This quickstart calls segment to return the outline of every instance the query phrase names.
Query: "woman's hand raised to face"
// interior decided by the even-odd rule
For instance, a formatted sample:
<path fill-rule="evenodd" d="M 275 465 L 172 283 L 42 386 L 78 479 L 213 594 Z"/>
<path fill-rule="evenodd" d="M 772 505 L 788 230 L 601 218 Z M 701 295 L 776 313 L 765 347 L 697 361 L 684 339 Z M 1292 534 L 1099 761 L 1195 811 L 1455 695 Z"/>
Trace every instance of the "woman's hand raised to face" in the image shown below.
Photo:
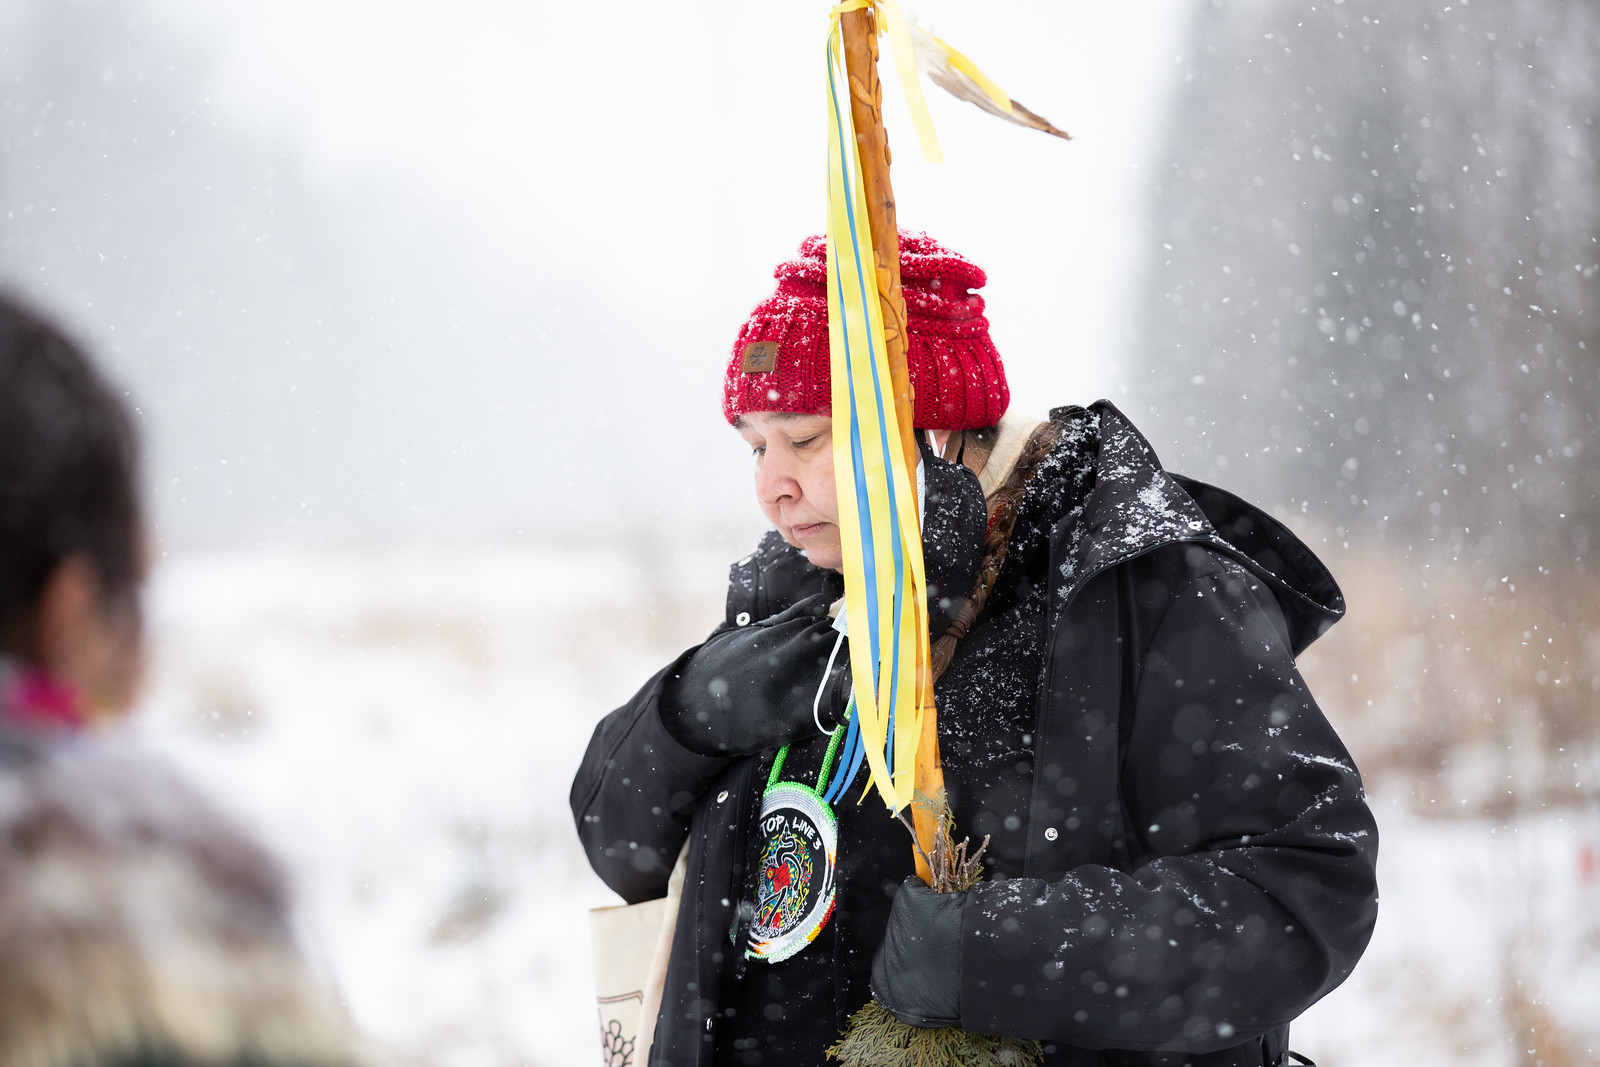
<path fill-rule="evenodd" d="M 935 457 L 930 449 L 923 447 L 924 478 L 927 495 L 923 525 L 924 568 L 928 594 L 930 639 L 937 641 L 964 606 L 976 580 L 982 559 L 987 525 L 987 512 L 979 480 L 967 467 Z"/>
<path fill-rule="evenodd" d="M 666 679 L 660 700 L 663 722 L 669 734 L 691 751 L 704 755 L 742 756 L 773 749 L 800 738 L 819 735 L 817 721 L 830 730 L 843 718 L 849 691 L 848 654 L 841 648 L 829 672 L 828 665 L 839 636 L 828 616 L 828 598 L 819 594 L 802 601 L 770 619 L 716 635 L 692 655 L 677 674 Z M 823 694 L 813 713 L 820 686 Z"/>
<path fill-rule="evenodd" d="M 832 420 L 827 416 L 755 412 L 742 416 L 735 425 L 753 452 L 755 489 L 764 514 L 789 544 L 801 549 L 813 565 L 838 572 L 843 566 L 832 444 Z M 958 613 L 974 583 L 982 557 L 988 515 L 977 477 L 963 465 L 940 459 L 925 445 L 923 455 L 926 502 L 923 519 L 924 565 L 929 594 L 930 636 L 936 640 Z"/>
<path fill-rule="evenodd" d="M 690 750 L 705 755 L 743 756 L 765 751 L 816 733 L 819 724 L 830 729 L 844 717 L 850 689 L 849 656 L 844 650 L 833 656 L 839 637 L 827 615 L 827 597 L 814 596 L 769 619 L 717 635 L 688 658 L 681 671 L 665 680 L 660 701 L 663 723 L 673 737 Z M 761 507 L 787 541 L 803 550 L 812 565 L 837 570 L 842 565 L 831 441 L 831 418 L 758 412 L 741 417 L 738 428 L 756 456 L 755 484 Z M 981 488 L 971 471 L 925 452 L 924 562 L 929 594 L 930 639 L 938 639 L 965 602 L 980 564 L 987 518 Z"/>

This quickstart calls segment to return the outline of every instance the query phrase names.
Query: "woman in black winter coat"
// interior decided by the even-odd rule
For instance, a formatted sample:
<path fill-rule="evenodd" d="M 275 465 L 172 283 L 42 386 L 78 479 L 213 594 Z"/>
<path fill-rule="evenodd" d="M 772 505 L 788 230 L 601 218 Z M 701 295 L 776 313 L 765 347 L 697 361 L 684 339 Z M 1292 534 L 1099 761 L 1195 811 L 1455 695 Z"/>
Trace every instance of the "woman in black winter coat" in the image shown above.
<path fill-rule="evenodd" d="M 1041 1040 L 1052 1067 L 1122 1064 L 1254 1067 L 1285 1062 L 1288 1023 L 1347 977 L 1369 939 L 1376 912 L 1376 830 L 1350 757 L 1303 685 L 1293 657 L 1344 613 L 1340 591 L 1318 559 L 1282 525 L 1229 493 L 1164 472 L 1147 442 L 1110 403 L 1057 409 L 1046 422 L 1010 415 L 1002 366 L 986 334 L 979 269 L 922 235 L 901 235 L 917 428 L 926 433 L 924 541 L 935 657 L 954 651 L 935 686 L 946 786 L 959 832 L 990 838 L 985 880 L 968 893 L 935 895 L 914 878 L 909 837 L 876 801 L 858 806 L 864 775 L 833 805 L 839 831 L 835 910 L 810 945 L 778 963 L 748 956 L 763 839 L 755 823 L 775 751 L 788 745 L 782 778 L 809 783 L 822 767 L 830 730 L 846 715 L 848 685 L 828 608 L 842 594 L 830 435 L 823 245 L 811 238 L 740 332 L 725 379 L 724 412 L 755 451 L 757 497 L 776 529 L 732 569 L 725 621 L 599 724 L 572 788 L 573 814 L 594 870 L 630 903 L 660 896 L 685 841 L 687 870 L 650 1062 L 664 1065 L 819 1064 L 847 1018 L 873 995 L 904 1021 Z"/>

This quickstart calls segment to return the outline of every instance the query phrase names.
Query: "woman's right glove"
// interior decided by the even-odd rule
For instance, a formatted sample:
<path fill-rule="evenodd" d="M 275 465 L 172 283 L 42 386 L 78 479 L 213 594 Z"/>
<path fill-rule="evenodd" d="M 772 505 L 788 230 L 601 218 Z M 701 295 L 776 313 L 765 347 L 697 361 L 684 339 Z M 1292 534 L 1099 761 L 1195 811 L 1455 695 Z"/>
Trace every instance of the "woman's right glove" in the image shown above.
<path fill-rule="evenodd" d="M 769 750 L 818 732 L 817 717 L 824 728 L 832 729 L 844 716 L 850 690 L 848 649 L 841 647 L 824 686 L 824 673 L 839 636 L 828 615 L 829 598 L 821 594 L 801 601 L 766 620 L 716 635 L 691 656 L 679 671 L 664 681 L 660 704 L 664 724 L 671 737 L 699 755 L 743 756 Z M 813 716 L 819 685 L 823 694 Z"/>
<path fill-rule="evenodd" d="M 885 936 L 874 957 L 869 984 L 875 999 L 904 1024 L 928 1028 L 960 1025 L 962 914 L 968 895 L 964 892 L 936 893 L 918 877 L 906 878 L 894 897 Z"/>

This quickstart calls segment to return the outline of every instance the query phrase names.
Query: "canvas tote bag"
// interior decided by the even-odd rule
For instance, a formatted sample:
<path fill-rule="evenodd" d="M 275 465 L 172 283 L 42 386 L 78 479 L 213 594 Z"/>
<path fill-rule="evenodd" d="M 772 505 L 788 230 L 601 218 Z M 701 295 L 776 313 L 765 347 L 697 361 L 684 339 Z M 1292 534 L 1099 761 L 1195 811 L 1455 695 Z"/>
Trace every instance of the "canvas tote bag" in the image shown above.
<path fill-rule="evenodd" d="M 688 845 L 686 840 L 670 876 L 666 897 L 634 904 L 591 909 L 590 915 L 603 1067 L 643 1067 L 647 1063 L 661 1001 L 686 868 Z"/>

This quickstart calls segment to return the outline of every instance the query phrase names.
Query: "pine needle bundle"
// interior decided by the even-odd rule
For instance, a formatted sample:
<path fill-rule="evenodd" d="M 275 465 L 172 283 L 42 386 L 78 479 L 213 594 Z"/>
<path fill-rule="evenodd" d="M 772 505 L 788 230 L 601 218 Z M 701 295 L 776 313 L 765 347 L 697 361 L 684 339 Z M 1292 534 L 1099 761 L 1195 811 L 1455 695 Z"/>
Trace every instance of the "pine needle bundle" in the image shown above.
<path fill-rule="evenodd" d="M 848 1067 L 1038 1067 L 1043 1058 L 1039 1042 L 1008 1037 L 976 1034 L 957 1027 L 924 1028 L 902 1023 L 873 999 L 850 1018 L 841 1039 L 827 1050 L 827 1055 Z"/>
<path fill-rule="evenodd" d="M 840 1061 L 843 1067 L 1040 1067 L 1043 1051 L 1039 1041 L 973 1033 L 958 1027 L 925 1028 L 903 1023 L 874 999 L 849 1018 L 839 1041 L 826 1050 L 828 1058 Z M 931 888 L 940 893 L 968 891 L 982 879 L 982 857 L 989 843 L 988 836 L 969 857 L 969 837 L 954 844 L 954 821 L 942 790 L 932 796 L 917 793 L 914 804 L 939 815 L 931 852 L 923 852 L 919 843 L 916 847 L 927 861 L 933 877 Z M 902 812 L 901 819 L 912 829 Z"/>

